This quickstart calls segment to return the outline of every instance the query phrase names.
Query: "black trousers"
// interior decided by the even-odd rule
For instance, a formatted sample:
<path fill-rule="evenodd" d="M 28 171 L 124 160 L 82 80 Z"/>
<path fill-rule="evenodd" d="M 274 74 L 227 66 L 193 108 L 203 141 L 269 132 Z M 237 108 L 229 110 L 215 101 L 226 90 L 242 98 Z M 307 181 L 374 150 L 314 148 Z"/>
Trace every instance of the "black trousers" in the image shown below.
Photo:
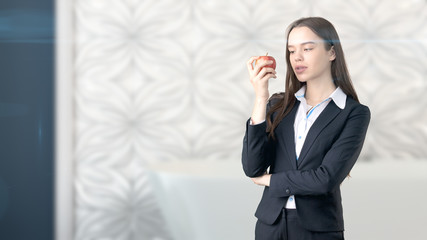
<path fill-rule="evenodd" d="M 258 240 L 344 240 L 343 232 L 315 232 L 304 229 L 299 223 L 297 213 L 295 209 L 283 209 L 281 215 L 276 222 L 272 225 L 266 224 L 258 220 L 256 224 L 255 231 L 255 239 Z"/>

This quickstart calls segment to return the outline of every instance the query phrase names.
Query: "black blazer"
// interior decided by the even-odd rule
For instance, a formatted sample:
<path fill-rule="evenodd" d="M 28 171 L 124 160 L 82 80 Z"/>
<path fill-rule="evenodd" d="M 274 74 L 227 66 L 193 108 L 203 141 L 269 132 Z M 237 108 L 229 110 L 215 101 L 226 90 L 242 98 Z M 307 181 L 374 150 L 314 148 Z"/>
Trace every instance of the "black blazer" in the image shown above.
<path fill-rule="evenodd" d="M 242 163 L 245 174 L 249 177 L 256 177 L 265 173 L 269 166 L 271 175 L 270 187 L 265 187 L 261 201 L 258 206 L 255 215 L 259 220 L 267 224 L 273 224 L 278 218 L 290 195 L 295 195 L 297 211 L 300 222 L 307 230 L 316 231 L 344 231 L 344 226 L 341 199 L 340 185 L 354 165 L 361 151 L 370 119 L 370 112 L 368 107 L 360 104 L 351 98 L 347 97 L 345 109 L 341 109 L 335 105 L 334 101 L 330 101 L 326 107 L 313 124 L 308 133 L 298 160 L 296 160 L 294 133 L 294 123 L 299 101 L 296 102 L 292 110 L 280 123 L 275 130 L 276 140 L 269 139 L 266 130 L 266 122 L 256 125 L 250 125 L 248 120 L 246 124 L 246 131 L 243 142 Z"/>

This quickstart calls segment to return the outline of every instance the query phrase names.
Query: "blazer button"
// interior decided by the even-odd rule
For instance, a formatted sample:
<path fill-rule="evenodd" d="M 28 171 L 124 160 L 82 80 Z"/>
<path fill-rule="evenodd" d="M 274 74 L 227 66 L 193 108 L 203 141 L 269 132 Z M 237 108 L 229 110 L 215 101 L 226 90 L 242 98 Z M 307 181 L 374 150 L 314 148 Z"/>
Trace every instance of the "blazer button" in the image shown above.
<path fill-rule="evenodd" d="M 291 190 L 287 189 L 285 190 L 286 194 L 289 194 L 291 192 L 289 191 Z"/>

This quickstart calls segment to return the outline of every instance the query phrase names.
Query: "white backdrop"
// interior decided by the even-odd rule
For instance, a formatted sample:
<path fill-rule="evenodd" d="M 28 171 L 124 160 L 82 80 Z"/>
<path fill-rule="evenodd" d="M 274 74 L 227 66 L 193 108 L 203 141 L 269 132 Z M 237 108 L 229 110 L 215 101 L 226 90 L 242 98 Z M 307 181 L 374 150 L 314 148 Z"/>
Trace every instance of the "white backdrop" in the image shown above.
<path fill-rule="evenodd" d="M 192 169 L 193 163 L 220 164 L 229 163 L 233 166 L 240 161 L 241 146 L 245 121 L 250 115 L 253 102 L 253 93 L 245 66 L 247 59 L 253 55 L 263 55 L 267 52 L 276 58 L 279 78 L 271 81 L 270 92 L 283 91 L 285 71 L 284 50 L 285 43 L 284 36 L 286 27 L 294 20 L 306 16 L 322 16 L 331 21 L 336 27 L 342 41 L 349 69 L 361 102 L 371 107 L 372 117 L 364 149 L 359 160 L 366 162 L 416 160 L 427 161 L 427 98 L 423 95 L 427 88 L 427 27 L 427 0 L 398 1 L 336 0 L 302 0 L 276 1 L 235 0 L 73 0 L 67 6 L 71 23 L 66 26 L 71 44 L 64 46 L 71 49 L 71 62 L 67 63 L 71 70 L 69 94 L 72 99 L 72 111 L 69 136 L 72 140 L 71 165 L 74 170 L 70 176 L 73 194 L 72 223 L 76 239 L 169 239 L 174 236 L 166 222 L 164 210 L 159 203 L 155 180 L 149 176 L 154 166 L 167 163 L 174 164 L 180 163 Z"/>

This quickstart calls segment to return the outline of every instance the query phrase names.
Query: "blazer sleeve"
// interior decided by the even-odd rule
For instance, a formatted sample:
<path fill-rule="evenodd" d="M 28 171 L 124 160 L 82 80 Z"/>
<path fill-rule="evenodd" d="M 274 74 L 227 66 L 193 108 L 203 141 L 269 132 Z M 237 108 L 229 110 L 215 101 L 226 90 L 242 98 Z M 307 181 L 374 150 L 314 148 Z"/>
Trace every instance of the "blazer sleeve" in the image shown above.
<path fill-rule="evenodd" d="M 271 163 L 268 157 L 267 158 L 268 152 L 266 149 L 268 149 L 268 136 L 266 132 L 266 122 L 261 123 L 256 125 L 250 125 L 250 118 L 246 123 L 246 130 L 243 142 L 242 160 L 243 169 L 247 177 L 257 177 L 263 175 Z"/>
<path fill-rule="evenodd" d="M 274 197 L 286 197 L 292 195 L 320 195 L 328 193 L 337 187 L 347 176 L 354 165 L 361 151 L 369 123 L 370 119 L 370 113 L 369 108 L 363 105 L 357 105 L 350 114 L 341 133 L 330 149 L 323 158 L 322 164 L 318 168 L 309 170 L 293 170 L 272 174 L 270 181 L 270 194 Z"/>
<path fill-rule="evenodd" d="M 243 141 L 242 156 L 242 161 L 243 169 L 247 177 L 256 177 L 260 176 L 264 174 L 274 158 L 274 144 L 273 140 L 268 138 L 268 132 L 266 132 L 267 125 L 266 121 L 259 124 L 254 125 L 250 125 L 250 118 L 246 122 L 246 129 Z M 267 104 L 266 109 L 267 113 L 270 108 L 280 100 L 283 94 L 277 93 L 272 95 Z"/>

